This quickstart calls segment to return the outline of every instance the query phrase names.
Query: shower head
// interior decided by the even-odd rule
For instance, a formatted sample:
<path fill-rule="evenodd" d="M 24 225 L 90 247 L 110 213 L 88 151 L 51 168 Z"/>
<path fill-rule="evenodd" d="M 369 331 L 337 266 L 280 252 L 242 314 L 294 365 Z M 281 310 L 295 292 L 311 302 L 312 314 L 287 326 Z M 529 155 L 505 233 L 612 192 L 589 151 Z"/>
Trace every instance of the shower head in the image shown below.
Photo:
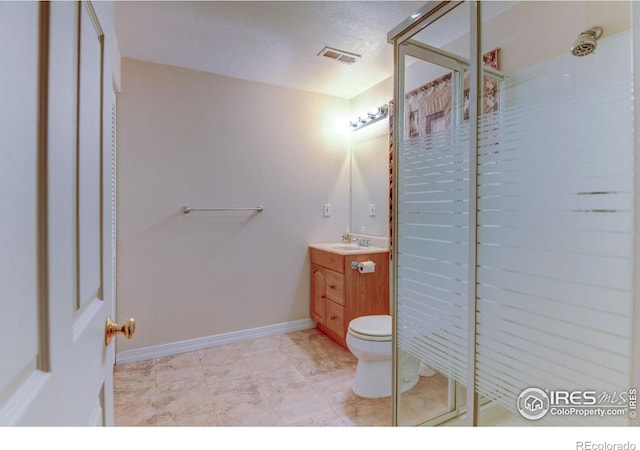
<path fill-rule="evenodd" d="M 582 32 L 575 41 L 572 45 L 570 50 L 573 55 L 580 57 L 589 55 L 595 51 L 597 44 L 597 39 L 601 36 L 603 28 L 596 26 Z"/>

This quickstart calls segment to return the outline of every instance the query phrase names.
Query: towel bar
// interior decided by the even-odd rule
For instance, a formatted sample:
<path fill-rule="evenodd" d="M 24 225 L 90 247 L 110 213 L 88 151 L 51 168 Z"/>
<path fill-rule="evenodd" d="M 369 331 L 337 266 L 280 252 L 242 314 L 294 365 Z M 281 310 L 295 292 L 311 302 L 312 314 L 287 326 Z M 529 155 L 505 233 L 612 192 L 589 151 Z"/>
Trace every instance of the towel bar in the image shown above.
<path fill-rule="evenodd" d="M 262 205 L 256 207 L 246 208 L 192 208 L 188 206 L 184 206 L 180 209 L 185 215 L 192 211 L 253 211 L 262 212 L 264 209 Z"/>

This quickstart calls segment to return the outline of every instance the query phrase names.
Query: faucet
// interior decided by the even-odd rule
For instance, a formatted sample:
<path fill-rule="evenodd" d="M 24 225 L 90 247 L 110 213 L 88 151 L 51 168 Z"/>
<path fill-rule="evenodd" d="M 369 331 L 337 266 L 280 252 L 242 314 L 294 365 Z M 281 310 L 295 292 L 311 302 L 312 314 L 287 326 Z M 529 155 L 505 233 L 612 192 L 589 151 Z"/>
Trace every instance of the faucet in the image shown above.
<path fill-rule="evenodd" d="M 370 240 L 366 238 L 357 237 L 353 237 L 352 240 L 353 241 L 357 242 L 357 243 L 359 246 L 368 247 L 370 242 Z"/>

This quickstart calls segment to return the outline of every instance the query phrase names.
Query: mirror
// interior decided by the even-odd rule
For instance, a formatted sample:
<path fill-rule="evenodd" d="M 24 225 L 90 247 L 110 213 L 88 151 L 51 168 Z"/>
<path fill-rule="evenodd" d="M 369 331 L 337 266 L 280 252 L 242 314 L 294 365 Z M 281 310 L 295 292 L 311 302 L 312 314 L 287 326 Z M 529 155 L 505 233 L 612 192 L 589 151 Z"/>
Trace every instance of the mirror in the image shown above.
<path fill-rule="evenodd" d="M 351 210 L 350 229 L 352 233 L 384 237 L 389 238 L 389 116 L 357 130 L 351 132 L 351 168 L 350 201 Z M 356 116 L 377 107 L 389 104 L 393 96 L 392 85 L 392 80 L 388 79 L 352 100 L 351 115 Z"/>

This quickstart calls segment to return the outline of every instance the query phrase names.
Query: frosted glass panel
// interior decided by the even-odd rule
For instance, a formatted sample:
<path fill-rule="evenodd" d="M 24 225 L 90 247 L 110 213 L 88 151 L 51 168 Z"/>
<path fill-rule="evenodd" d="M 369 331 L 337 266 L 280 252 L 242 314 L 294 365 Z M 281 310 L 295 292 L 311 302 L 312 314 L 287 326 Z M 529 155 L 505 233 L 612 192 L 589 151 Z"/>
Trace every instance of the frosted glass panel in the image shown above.
<path fill-rule="evenodd" d="M 461 125 L 439 133 L 435 137 L 406 142 L 401 149 L 398 216 L 398 308 L 399 320 L 398 341 L 401 347 L 415 353 L 426 364 L 462 382 L 466 376 L 468 268 L 468 173 L 469 169 L 468 148 L 468 126 Z M 439 140 L 448 140 L 453 146 L 444 148 L 438 145 Z"/>
<path fill-rule="evenodd" d="M 585 390 L 620 392 L 630 389 L 633 220 L 633 143 L 630 50 L 630 32 L 624 31 L 599 41 L 597 53 L 579 59 L 568 53 L 510 74 L 504 83 L 504 102 L 499 111 L 480 118 L 480 145 L 478 159 L 477 336 L 477 391 L 514 413 L 518 395 L 526 388 Z M 625 423 L 627 417 L 548 416 L 537 422 L 541 425 L 608 425 Z"/>
<path fill-rule="evenodd" d="M 461 381 L 465 381 L 467 350 L 468 240 L 469 124 L 462 124 L 461 74 L 430 63 L 410 61 L 411 65 L 406 77 L 408 81 L 421 78 L 430 82 L 406 94 L 404 139 L 400 143 L 398 157 L 397 254 L 398 348 L 417 357 L 425 365 L 451 378 Z"/>

